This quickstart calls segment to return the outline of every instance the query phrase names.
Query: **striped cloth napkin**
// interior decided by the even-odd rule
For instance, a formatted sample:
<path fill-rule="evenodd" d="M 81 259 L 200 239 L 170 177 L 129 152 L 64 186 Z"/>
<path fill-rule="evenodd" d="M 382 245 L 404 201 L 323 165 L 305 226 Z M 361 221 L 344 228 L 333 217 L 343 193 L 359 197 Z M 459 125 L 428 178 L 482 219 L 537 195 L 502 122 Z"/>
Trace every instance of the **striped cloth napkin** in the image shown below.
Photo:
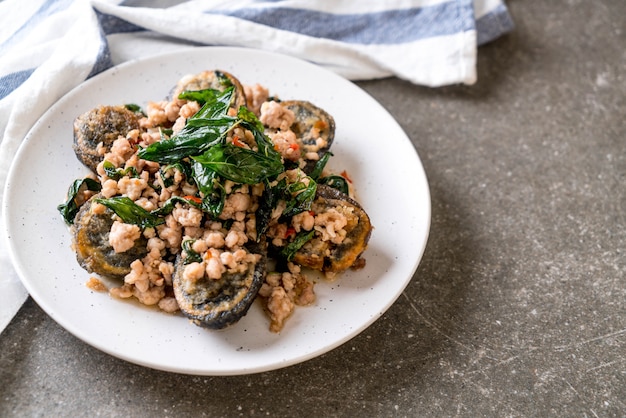
<path fill-rule="evenodd" d="M 240 46 L 274 51 L 308 60 L 354 80 L 396 76 L 416 84 L 434 87 L 458 83 L 471 84 L 476 81 L 476 56 L 478 46 L 499 37 L 514 27 L 503 0 L 332 0 L 232 0 L 228 1 L 206 0 L 189 1 L 173 0 L 2 0 L 0 6 L 0 203 L 9 166 L 22 139 L 37 119 L 59 98 L 81 82 L 115 65 L 133 59 L 195 45 Z M 0 331 L 4 328 L 27 296 L 11 266 L 6 244 L 3 239 L 0 243 Z"/>

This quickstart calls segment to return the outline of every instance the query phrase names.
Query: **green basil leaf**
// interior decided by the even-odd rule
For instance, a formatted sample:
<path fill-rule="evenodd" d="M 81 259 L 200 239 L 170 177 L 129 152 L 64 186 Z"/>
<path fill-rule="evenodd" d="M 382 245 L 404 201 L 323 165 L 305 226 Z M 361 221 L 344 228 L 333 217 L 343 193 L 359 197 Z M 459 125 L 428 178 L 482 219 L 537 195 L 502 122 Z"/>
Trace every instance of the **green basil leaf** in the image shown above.
<path fill-rule="evenodd" d="M 177 134 L 152 144 L 138 151 L 138 156 L 143 159 L 163 163 L 173 163 L 190 156 L 201 154 L 214 145 L 225 141 L 225 136 L 237 123 L 239 119 L 227 116 L 228 109 L 233 98 L 233 88 L 232 87 L 216 95 L 214 100 L 207 101 L 195 115 L 188 119 L 184 128 Z"/>
<path fill-rule="evenodd" d="M 170 138 L 173 133 L 173 131 L 171 128 L 167 128 L 159 127 L 159 131 L 161 140 L 165 140 Z"/>
<path fill-rule="evenodd" d="M 219 70 L 214 70 L 215 74 L 218 78 L 218 80 L 222 86 L 226 87 L 230 87 L 234 85 L 233 84 L 230 78 L 223 72 Z"/>
<path fill-rule="evenodd" d="M 198 90 L 194 91 L 188 90 L 184 91 L 179 94 L 178 98 L 182 100 L 188 100 L 198 102 L 201 106 L 208 102 L 216 101 L 217 97 L 220 92 L 215 89 L 205 89 L 203 90 Z"/>
<path fill-rule="evenodd" d="M 187 157 L 201 154 L 211 147 L 224 141 L 227 133 L 235 125 L 236 119 L 225 117 L 220 119 L 211 121 L 211 123 L 189 129 L 185 129 L 178 134 L 168 139 L 154 143 L 138 151 L 138 156 L 143 159 L 167 164 L 176 162 Z"/>
<path fill-rule="evenodd" d="M 326 176 L 318 179 L 318 183 L 327 185 L 336 189 L 349 196 L 349 186 L 347 181 L 344 177 L 337 175 Z"/>
<path fill-rule="evenodd" d="M 317 190 L 317 183 L 309 177 L 308 185 L 301 181 L 289 185 L 286 190 L 286 194 L 285 198 L 286 202 L 286 207 L 282 215 L 284 217 L 291 217 L 301 212 L 310 210 Z"/>
<path fill-rule="evenodd" d="M 71 225 L 74 223 L 74 219 L 79 209 L 79 206 L 76 201 L 76 197 L 84 185 L 89 191 L 99 192 L 101 189 L 101 184 L 96 180 L 89 178 L 84 178 L 82 179 L 78 179 L 73 182 L 68 189 L 66 202 L 57 206 L 57 210 L 58 210 L 67 224 Z"/>
<path fill-rule="evenodd" d="M 276 207 L 280 199 L 282 199 L 284 195 L 287 183 L 285 177 L 273 187 L 271 187 L 268 181 L 265 181 L 265 189 L 259 201 L 259 205 L 255 214 L 256 221 L 257 239 L 258 240 L 264 235 L 268 227 L 272 212 Z"/>
<path fill-rule="evenodd" d="M 211 130 L 219 129 L 226 125 L 227 126 L 235 125 L 238 121 L 237 119 L 232 117 L 226 116 L 219 116 L 221 117 L 205 118 L 199 118 L 189 119 L 186 124 L 185 128 L 178 134 L 175 136 L 182 136 L 180 135 L 189 136 L 193 133 L 203 128 L 207 128 Z"/>
<path fill-rule="evenodd" d="M 192 176 L 199 190 L 203 196 L 201 207 L 204 212 L 208 212 L 215 219 L 220 215 L 224 207 L 226 195 L 226 192 L 222 183 L 217 173 L 209 167 L 203 165 L 197 161 L 193 161 L 192 168 L 193 173 Z"/>
<path fill-rule="evenodd" d="M 186 178 L 189 182 L 192 177 L 191 168 L 188 164 L 183 161 L 179 161 L 174 163 L 163 166 L 161 166 L 159 170 L 159 174 L 166 188 L 172 186 L 174 183 L 174 176 L 172 175 L 168 177 L 167 174 L 168 171 L 177 169 L 184 174 Z"/>
<path fill-rule="evenodd" d="M 131 199 L 125 196 L 116 196 L 118 197 L 106 198 L 98 198 L 93 201 L 104 205 L 115 212 L 122 220 L 125 223 L 137 225 L 142 229 L 153 227 L 164 223 L 165 222 L 164 218 L 146 210 L 132 201 Z"/>
<path fill-rule="evenodd" d="M 135 167 L 131 166 L 125 169 L 117 168 L 110 162 L 104 159 L 103 164 L 103 168 L 106 174 L 109 178 L 117 181 L 123 177 L 130 175 L 130 177 L 138 177 L 138 173 Z"/>
<path fill-rule="evenodd" d="M 309 231 L 302 231 L 295 236 L 293 240 L 280 250 L 280 256 L 289 261 L 291 261 L 296 253 L 314 236 L 315 230 Z"/>
<path fill-rule="evenodd" d="M 201 155 L 191 157 L 196 161 L 219 174 L 222 177 L 238 183 L 247 184 L 256 184 L 268 179 L 275 177 L 283 171 L 283 165 L 279 158 L 268 156 L 264 154 L 230 144 L 219 144 L 209 148 L 206 152 Z"/>
<path fill-rule="evenodd" d="M 262 123 L 254 113 L 250 110 L 244 106 L 240 106 L 238 110 L 238 115 L 237 113 L 238 118 L 250 125 L 250 127 L 260 132 L 264 132 L 264 127 Z"/>
<path fill-rule="evenodd" d="M 242 127 L 251 131 L 253 135 L 258 148 L 258 152 L 268 157 L 275 159 L 281 159 L 280 153 L 274 149 L 274 146 L 270 139 L 264 134 L 263 129 L 259 130 L 257 124 L 242 120 L 241 125 Z"/>
<path fill-rule="evenodd" d="M 195 207 L 201 210 L 201 204 L 194 200 L 179 196 L 172 196 L 159 208 L 148 213 L 154 216 L 163 218 L 172 212 L 175 207 L 175 204 L 178 203 L 187 204 Z"/>
<path fill-rule="evenodd" d="M 145 113 L 139 105 L 131 103 L 132 104 L 125 104 L 124 107 L 132 112 L 140 114 L 145 117 L 146 115 Z"/>
<path fill-rule="evenodd" d="M 235 95 L 234 87 L 231 86 L 222 92 L 216 91 L 214 98 L 206 101 L 206 102 L 196 114 L 192 116 L 189 120 L 201 118 L 206 118 L 211 119 L 226 115 L 234 99 Z"/>
<path fill-rule="evenodd" d="M 165 222 L 165 217 L 172 212 L 175 207 L 176 203 L 188 204 L 201 209 L 201 205 L 193 200 L 178 196 L 173 196 L 164 203 L 163 206 L 152 211 L 147 211 L 135 203 L 129 198 L 125 196 L 116 196 L 111 198 L 98 198 L 93 201 L 105 205 L 116 213 L 122 220 L 125 223 L 137 225 L 142 229 L 159 226 Z"/>
<path fill-rule="evenodd" d="M 327 152 L 317 161 L 312 171 L 309 175 L 312 178 L 317 181 L 318 179 L 321 175 L 328 161 L 333 154 L 331 152 Z"/>
<path fill-rule="evenodd" d="M 187 239 L 182 242 L 182 248 L 186 255 L 183 261 L 183 265 L 189 264 L 193 262 L 202 262 L 202 258 L 201 255 L 194 251 L 191 247 L 196 240 Z"/>

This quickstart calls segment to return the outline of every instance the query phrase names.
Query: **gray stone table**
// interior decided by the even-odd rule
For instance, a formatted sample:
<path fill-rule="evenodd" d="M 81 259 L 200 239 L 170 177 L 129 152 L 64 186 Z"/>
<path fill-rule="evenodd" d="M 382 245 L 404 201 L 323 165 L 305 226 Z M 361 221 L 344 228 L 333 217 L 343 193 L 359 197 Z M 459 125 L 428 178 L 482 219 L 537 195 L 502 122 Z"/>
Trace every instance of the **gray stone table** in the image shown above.
<path fill-rule="evenodd" d="M 323 356 L 277 371 L 237 377 L 195 377 L 151 370 L 119 360 L 85 344 L 58 326 L 30 298 L 0 337 L 0 416 L 361 416 L 365 413 L 377 416 L 563 416 L 594 417 L 626 415 L 626 191 L 626 2 L 622 0 L 553 0 L 549 1 L 511 0 L 507 2 L 517 27 L 513 33 L 479 49 L 479 80 L 476 85 L 428 89 L 393 79 L 357 83 L 388 108 L 408 134 L 423 161 L 432 194 L 432 224 L 430 238 L 421 264 L 408 287 L 387 313 L 359 336 Z"/>

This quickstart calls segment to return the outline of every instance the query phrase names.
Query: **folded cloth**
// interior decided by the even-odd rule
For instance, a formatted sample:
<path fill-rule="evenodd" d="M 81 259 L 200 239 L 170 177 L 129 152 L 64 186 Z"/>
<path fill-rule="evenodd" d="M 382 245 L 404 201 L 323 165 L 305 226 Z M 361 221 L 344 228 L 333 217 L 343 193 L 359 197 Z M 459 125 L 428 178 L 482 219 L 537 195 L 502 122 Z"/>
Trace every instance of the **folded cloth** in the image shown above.
<path fill-rule="evenodd" d="M 0 57 L 0 188 L 1 204 L 8 167 L 22 139 L 33 124 L 55 101 L 78 84 L 100 72 L 125 61 L 193 45 L 239 46 L 275 51 L 308 60 L 354 80 L 396 76 L 414 83 L 433 87 L 458 83 L 473 84 L 476 79 L 476 48 L 513 29 L 512 21 L 502 0 L 395 0 L 377 1 L 269 0 L 265 1 L 243 0 L 220 1 L 142 0 L 2 0 L 0 4 Z M 3 240 L 0 244 L 0 283 L 19 283 L 8 260 L 6 244 Z M 7 294 L 15 300 L 15 292 L 0 292 L 0 309 L 12 303 L 3 299 Z M 25 299 L 26 293 L 21 287 L 18 292 Z"/>

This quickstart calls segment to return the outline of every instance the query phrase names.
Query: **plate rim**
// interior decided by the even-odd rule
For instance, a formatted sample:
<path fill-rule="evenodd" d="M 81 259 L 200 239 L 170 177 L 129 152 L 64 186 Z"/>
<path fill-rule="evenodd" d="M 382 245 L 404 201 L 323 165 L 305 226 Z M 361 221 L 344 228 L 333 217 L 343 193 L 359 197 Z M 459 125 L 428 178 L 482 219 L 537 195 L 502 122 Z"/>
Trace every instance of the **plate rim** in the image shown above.
<path fill-rule="evenodd" d="M 5 183 L 2 207 L 4 225 L 3 233 L 12 263 L 23 285 L 39 306 L 56 322 L 78 339 L 99 350 L 120 359 L 149 368 L 178 373 L 204 375 L 243 375 L 281 369 L 312 359 L 333 350 L 349 341 L 364 331 L 383 315 L 397 300 L 414 276 L 423 257 L 429 238 L 432 219 L 432 205 L 428 180 L 420 156 L 404 130 L 390 113 L 370 94 L 350 81 L 329 70 L 307 61 L 275 52 L 239 47 L 205 46 L 207 47 L 188 47 L 127 61 L 110 68 L 76 86 L 62 96 L 35 122 L 21 142 L 9 168 Z M 191 54 L 201 55 L 210 52 L 257 53 L 263 55 L 276 56 L 296 62 L 300 65 L 307 65 L 315 68 L 315 71 L 324 71 L 329 76 L 335 77 L 349 83 L 366 95 L 385 112 L 403 134 L 413 150 L 418 166 L 413 168 L 418 170 L 425 187 L 421 196 L 426 202 L 421 212 L 426 221 L 424 227 L 425 234 L 422 238 L 420 247 L 407 278 L 395 296 L 389 299 L 378 314 L 363 322 L 362 326 L 321 349 L 294 357 L 286 361 L 253 368 L 214 372 L 184 370 L 161 366 L 152 362 L 135 359 L 85 339 L 73 324 L 55 315 L 53 307 L 45 299 L 27 277 L 17 253 L 16 244 L 11 238 L 11 223 L 10 216 L 13 210 L 8 198 L 13 188 L 11 183 L 18 165 L 27 149 L 31 137 L 45 120 L 61 108 L 79 91 L 90 87 L 113 75 L 137 64 L 163 60 L 169 57 Z"/>

